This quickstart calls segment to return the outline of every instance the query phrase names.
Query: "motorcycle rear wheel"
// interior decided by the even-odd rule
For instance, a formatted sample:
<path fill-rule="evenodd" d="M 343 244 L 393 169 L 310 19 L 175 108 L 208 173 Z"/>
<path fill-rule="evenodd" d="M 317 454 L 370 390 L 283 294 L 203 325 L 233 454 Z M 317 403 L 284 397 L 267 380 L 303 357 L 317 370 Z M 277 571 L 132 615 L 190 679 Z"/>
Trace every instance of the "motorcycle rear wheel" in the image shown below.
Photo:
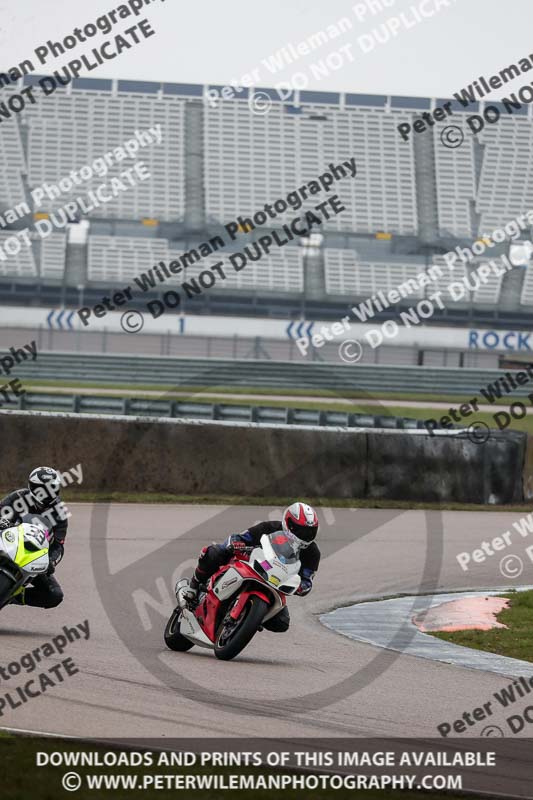
<path fill-rule="evenodd" d="M 247 604 L 230 635 L 225 638 L 223 635 L 227 627 L 223 624 L 217 633 L 214 650 L 217 658 L 221 660 L 231 660 L 243 650 L 251 640 L 260 626 L 268 608 L 268 604 L 264 600 L 254 595 Z"/>
<path fill-rule="evenodd" d="M 179 622 L 180 618 L 180 609 L 175 609 L 168 621 L 165 629 L 164 636 L 165 642 L 168 648 L 175 651 L 185 652 L 194 646 L 192 642 L 180 633 L 180 626 Z"/>

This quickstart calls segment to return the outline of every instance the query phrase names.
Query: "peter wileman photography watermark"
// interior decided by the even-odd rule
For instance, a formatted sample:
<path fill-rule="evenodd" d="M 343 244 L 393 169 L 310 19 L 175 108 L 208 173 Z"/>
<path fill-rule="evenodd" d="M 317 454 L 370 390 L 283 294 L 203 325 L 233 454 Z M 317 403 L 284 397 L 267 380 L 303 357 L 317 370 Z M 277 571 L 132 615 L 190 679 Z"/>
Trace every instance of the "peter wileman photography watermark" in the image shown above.
<path fill-rule="evenodd" d="M 533 381 L 533 364 L 528 364 L 524 370 L 519 370 L 514 373 L 507 372 L 478 391 L 491 406 L 507 398 L 520 386 L 524 386 Z M 474 397 L 457 408 L 451 407 L 447 413 L 438 420 L 431 418 L 424 421 L 424 425 L 431 435 L 437 427 L 454 428 L 454 423 L 458 423 L 469 417 L 475 412 L 481 412 L 478 397 Z M 516 401 L 509 404 L 508 410 L 501 409 L 492 414 L 492 420 L 497 426 L 499 430 L 504 430 L 511 424 L 512 419 L 519 420 L 524 418 L 527 414 L 527 407 L 522 401 Z M 530 406 L 533 406 L 533 390 L 527 397 Z M 477 443 L 481 443 L 482 433 L 477 434 Z M 489 438 L 490 432 L 485 435 L 485 441 Z M 470 419 L 471 426 L 476 424 Z"/>
<path fill-rule="evenodd" d="M 125 168 L 118 174 L 84 194 L 70 200 L 63 206 L 35 222 L 31 231 L 27 228 L 14 231 L 0 246 L 0 261 L 5 261 L 11 256 L 17 256 L 24 245 L 31 248 L 32 244 L 32 236 L 38 235 L 39 239 L 45 239 L 56 230 L 64 229 L 67 224 L 78 221 L 83 216 L 106 204 L 152 177 L 143 161 L 136 161 L 131 167 Z M 76 188 L 92 181 L 96 177 L 106 177 L 111 168 L 128 159 L 136 159 L 141 148 L 161 144 L 163 137 L 160 124 L 145 130 L 135 130 L 133 136 L 91 162 L 71 171 L 54 184 L 45 183 L 32 189 L 30 193 L 33 204 L 32 209 L 26 199 L 0 214 L 0 227 L 4 228 L 24 218 L 36 210 L 46 208 L 63 195 L 70 195 Z"/>
<path fill-rule="evenodd" d="M 522 540 L 533 534 L 533 514 L 528 513 L 512 523 L 512 528 L 488 540 L 484 540 L 473 550 L 460 552 L 456 555 L 456 559 L 463 572 L 469 572 L 477 565 L 485 563 L 491 559 L 499 559 L 499 570 L 506 579 L 516 579 L 522 574 L 524 567 L 523 559 L 514 553 L 508 553 L 509 548 L 522 547 Z M 530 562 L 533 562 L 533 544 L 526 548 L 525 553 Z"/>
<path fill-rule="evenodd" d="M 43 664 L 48 658 L 62 656 L 68 645 L 80 640 L 88 641 L 90 637 L 89 619 L 73 627 L 63 626 L 61 633 L 21 656 L 19 660 L 13 660 L 5 665 L 0 665 L 0 677 L 2 684 L 10 682 L 13 677 L 23 681 L 16 686 L 1 687 L 0 702 L 0 718 L 8 710 L 16 710 L 31 700 L 44 694 L 50 689 L 64 682 L 66 678 L 71 677 L 80 672 L 72 658 L 66 658 L 35 675 L 38 666 Z M 33 675 L 29 680 L 25 680 L 29 675 Z"/>
<path fill-rule="evenodd" d="M 5 101 L 0 102 L 0 123 L 23 111 L 27 105 L 35 105 L 40 97 L 49 97 L 59 88 L 67 85 L 81 74 L 83 68 L 89 72 L 104 64 L 106 60 L 111 60 L 155 34 L 147 19 L 142 19 L 95 47 L 89 52 L 85 51 L 77 58 L 72 60 L 60 70 L 55 70 L 53 76 L 42 76 L 34 86 L 26 86 L 17 93 L 10 94 Z M 16 83 L 23 77 L 33 73 L 51 60 L 77 48 L 99 33 L 108 34 L 120 20 L 139 15 L 144 8 L 157 0 L 126 0 L 126 3 L 88 23 L 81 28 L 77 27 L 60 41 L 48 41 L 35 48 L 31 58 L 26 59 L 17 65 L 0 74 L 0 87 L 4 87 L 12 83 Z"/>
<path fill-rule="evenodd" d="M 277 49 L 264 57 L 239 78 L 232 78 L 227 85 L 219 87 L 209 86 L 204 90 L 204 101 L 209 108 L 217 108 L 222 101 L 247 97 L 249 107 L 253 114 L 262 115 L 268 113 L 272 109 L 274 97 L 280 102 L 293 101 L 294 92 L 307 89 L 312 81 L 322 81 L 338 71 L 353 64 L 360 55 L 365 55 L 395 39 L 400 35 L 435 17 L 445 10 L 455 6 L 458 0 L 417 0 L 402 8 L 397 0 L 366 0 L 352 4 L 349 15 L 331 20 L 330 24 L 320 30 L 316 30 L 297 41 L 285 42 Z M 266 90 L 255 88 L 272 83 L 272 75 L 278 78 L 273 89 Z M 337 40 L 352 34 L 358 34 L 352 41 L 339 45 Z M 394 13 L 378 21 L 393 8 Z M 367 23 L 372 24 L 371 28 L 360 30 Z M 327 47 L 333 43 L 333 49 Z"/>
<path fill-rule="evenodd" d="M 369 323 L 376 315 L 398 304 L 402 300 L 421 293 L 427 293 L 416 304 L 400 312 L 396 319 L 389 319 L 364 333 L 365 342 L 373 349 L 397 337 L 402 327 L 407 328 L 423 324 L 434 315 L 437 309 L 444 310 L 448 308 L 448 304 L 463 301 L 468 295 L 517 267 L 527 264 L 533 252 L 533 242 L 519 238 L 533 223 L 533 208 L 487 234 L 483 234 L 468 247 L 458 246 L 441 257 L 445 264 L 431 263 L 426 270 L 414 275 L 392 289 L 380 291 L 350 308 L 355 323 Z M 341 338 L 345 340 L 339 345 L 339 357 L 347 363 L 356 363 L 362 357 L 363 344 L 357 340 L 345 338 L 352 326 L 349 314 L 337 322 L 324 326 L 318 331 L 315 326 L 313 334 L 299 337 L 294 341 L 302 356 L 306 357 L 313 348 L 321 348 L 328 342 Z M 499 255 L 475 266 L 476 260 L 482 258 L 493 248 L 501 244 L 515 245 L 520 252 Z M 472 265 L 472 270 L 453 279 L 453 270 L 462 265 Z M 448 276 L 450 282 L 442 289 L 435 288 Z M 472 332 L 471 345 L 477 346 L 477 332 Z M 519 343 L 525 343 L 527 334 L 511 334 L 520 337 Z"/>
<path fill-rule="evenodd" d="M 270 702 L 259 690 L 252 696 L 210 684 L 207 694 L 202 676 L 190 670 L 186 659 L 161 658 L 161 629 L 176 604 L 175 581 L 184 576 L 190 576 L 206 538 L 218 539 L 236 530 L 234 508 L 224 507 L 206 523 L 202 516 L 192 515 L 184 527 L 157 549 L 130 562 L 119 570 L 109 561 L 109 548 L 102 546 L 102 531 L 107 538 L 114 535 L 110 517 L 111 506 L 107 503 L 93 504 L 90 525 L 90 548 L 92 568 L 99 596 L 118 638 L 136 661 L 162 684 L 170 687 L 176 697 L 180 692 L 190 701 L 205 704 L 222 703 L 225 707 L 229 704 L 240 713 L 257 715 L 258 708 L 266 708 Z M 283 702 L 288 707 L 307 705 L 315 710 L 328 707 L 362 690 L 390 668 L 407 645 L 404 630 L 391 632 L 390 650 L 378 648 L 364 667 L 353 665 L 333 683 L 324 676 L 324 685 L 305 694 L 305 687 L 285 687 Z M 441 509 L 424 517 L 426 543 L 418 588 L 413 601 L 412 614 L 423 610 L 423 594 L 436 590 L 441 580 L 443 527 Z M 132 458 L 141 457 L 148 445 L 149 426 L 142 426 L 132 448 L 125 427 L 113 451 L 101 464 L 101 473 L 110 484 L 118 485 L 131 468 Z M 354 524 L 354 537 L 346 541 L 327 533 L 337 528 L 341 517 L 357 515 L 357 509 L 338 509 L 322 507 L 319 516 L 324 540 L 330 540 L 328 559 L 368 535 L 383 523 L 373 516 Z M 312 463 L 337 463 L 335 442 L 326 437 L 295 466 L 280 465 L 279 473 L 263 486 L 261 493 L 264 497 L 274 496 L 278 486 L 291 486 L 295 475 Z M 321 496 L 325 498 L 338 482 L 347 480 L 345 467 L 331 470 L 321 483 Z M 212 367 L 206 362 L 201 382 L 206 391 L 214 385 Z M 375 412 L 389 418 L 392 412 L 377 399 Z M 279 520 L 281 508 L 262 518 Z M 122 623 L 126 615 L 138 623 L 128 628 Z M 245 521 L 247 526 L 259 521 L 255 513 Z M 159 399 L 169 398 L 174 390 L 170 387 Z M 405 511 L 396 509 L 391 516 L 399 518 Z M 375 398 L 363 391 L 361 400 Z M 413 625 L 406 637 L 414 636 L 416 629 Z M 303 375 L 301 389 L 310 381 Z M 146 647 L 146 641 L 153 641 L 155 647 Z"/>
<path fill-rule="evenodd" d="M 35 361 L 37 357 L 37 345 L 35 339 L 21 347 L 11 346 L 8 352 L 0 357 L 0 373 L 9 376 L 14 369 L 28 359 Z M 0 386 L 0 394 L 2 398 L 0 401 L 0 408 L 6 403 L 11 404 L 13 399 L 23 395 L 27 392 L 23 387 L 20 379 L 14 379 Z"/>
<path fill-rule="evenodd" d="M 465 710 L 460 717 L 450 722 L 446 721 L 437 726 L 437 730 L 442 737 L 455 736 L 465 733 L 472 735 L 477 733 L 471 729 L 479 723 L 485 722 L 501 709 L 508 709 L 533 693 L 533 675 L 529 677 L 521 677 L 513 681 L 491 695 L 493 699 L 471 710 Z M 518 712 L 506 717 L 502 723 L 511 734 L 515 735 L 523 731 L 527 724 L 533 724 L 533 705 L 529 704 Z M 492 722 L 482 729 L 477 735 L 485 737 L 504 737 L 505 733 L 503 728 Z"/>
<path fill-rule="evenodd" d="M 325 171 L 303 185 L 263 206 L 250 216 L 240 216 L 224 225 L 228 240 L 218 235 L 190 250 L 167 264 L 163 261 L 133 279 L 135 286 L 143 294 L 172 279 L 200 261 L 211 256 L 236 241 L 241 234 L 247 234 L 268 224 L 270 220 L 276 220 L 290 209 L 296 211 L 321 192 L 328 192 L 335 183 L 347 178 L 355 178 L 357 171 L 355 157 L 336 164 L 331 162 Z M 266 256 L 275 248 L 281 248 L 302 237 L 306 237 L 325 222 L 346 210 L 336 193 L 287 222 L 280 222 L 280 229 L 273 229 L 239 251 L 227 253 L 227 263 L 221 260 L 202 271 L 195 277 L 183 282 L 180 287 L 188 299 L 193 298 L 212 288 L 216 283 L 227 279 L 226 268 L 240 273 L 249 263 L 256 263 Z M 84 326 L 89 326 L 91 317 L 102 318 L 131 299 L 136 288 L 130 285 L 113 294 L 113 298 L 103 297 L 101 302 L 91 307 L 80 308 L 77 313 Z M 165 292 L 161 299 L 147 302 L 146 309 L 155 320 L 169 309 L 174 309 L 180 305 L 181 299 L 179 292 L 173 289 Z M 129 332 L 138 332 L 142 327 L 142 314 L 138 311 L 131 311 L 123 316 L 123 328 Z"/>
<path fill-rule="evenodd" d="M 38 516 L 47 520 L 52 527 L 57 523 L 58 519 L 65 520 L 73 516 L 63 501 L 56 500 L 55 488 L 51 487 L 44 485 L 32 489 L 32 493 L 39 503 L 53 502 L 51 507 L 39 512 Z M 17 497 L 12 505 L 6 504 L 0 510 L 0 519 L 10 521 L 35 512 L 29 508 L 28 504 L 23 497 Z M 75 483 L 80 486 L 83 481 L 83 473 L 82 464 L 80 463 L 70 469 L 60 473 L 60 481 L 62 489 Z"/>
<path fill-rule="evenodd" d="M 477 103 L 493 91 L 501 88 L 505 84 L 517 78 L 533 69 L 533 54 L 529 54 L 515 63 L 509 65 L 487 79 L 483 75 L 454 94 L 455 101 L 464 109 Z M 518 91 L 502 99 L 499 106 L 485 103 L 482 114 L 473 114 L 465 118 L 472 135 L 477 135 L 484 129 L 486 124 L 494 124 L 500 121 L 503 111 L 509 116 L 521 111 L 533 102 L 533 81 L 521 87 Z M 419 115 L 413 123 L 403 122 L 396 127 L 404 141 L 409 141 L 411 134 L 424 133 L 441 121 L 454 114 L 453 102 L 449 101 Z M 465 138 L 462 128 L 458 128 L 458 138 L 442 143 L 449 147 L 459 146 Z"/>

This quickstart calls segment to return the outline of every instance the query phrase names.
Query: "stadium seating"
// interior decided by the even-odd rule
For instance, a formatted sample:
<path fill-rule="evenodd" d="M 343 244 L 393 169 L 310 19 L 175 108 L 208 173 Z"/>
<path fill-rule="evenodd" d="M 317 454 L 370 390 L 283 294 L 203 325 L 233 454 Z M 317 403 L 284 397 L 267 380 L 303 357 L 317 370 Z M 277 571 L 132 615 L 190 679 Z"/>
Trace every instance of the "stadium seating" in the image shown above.
<path fill-rule="evenodd" d="M 27 166 L 23 149 L 21 131 L 19 126 L 20 118 L 13 118 L 8 120 L 3 120 L 1 124 L 0 147 L 0 179 L 1 183 L 0 196 L 1 210 L 6 209 L 11 209 L 25 200 L 24 186 L 22 179 L 23 173 L 27 173 Z M 13 93 L 13 89 L 3 89 L 3 92 Z"/>
<path fill-rule="evenodd" d="M 469 244 L 478 234 L 489 233 L 533 206 L 533 125 L 530 114 L 504 115 L 497 125 L 487 125 L 478 138 L 472 137 L 461 109 L 429 131 L 431 146 L 422 153 L 414 137 L 405 143 L 396 126 L 445 101 L 421 98 L 301 91 L 282 101 L 274 89 L 261 90 L 273 99 L 268 114 L 250 113 L 247 89 L 213 106 L 201 100 L 207 86 L 81 78 L 8 121 L 3 119 L 0 141 L 0 211 L 27 199 L 27 188 L 54 183 L 116 148 L 137 131 L 161 125 L 164 141 L 141 149 L 137 158 L 144 161 L 152 176 L 91 213 L 102 220 L 182 222 L 186 211 L 186 141 L 191 142 L 191 103 L 195 104 L 198 140 L 203 129 L 203 144 L 193 151 L 199 156 L 193 194 L 210 223 L 225 223 L 240 216 L 246 217 L 307 183 L 333 164 L 355 157 L 358 175 L 335 182 L 329 193 L 337 193 L 346 210 L 326 225 L 332 236 L 348 233 L 417 237 L 420 225 L 416 191 L 420 181 L 419 158 L 428 159 L 436 196 L 437 236 Z M 342 246 L 324 248 L 326 295 L 360 298 L 395 288 L 426 269 L 424 257 L 400 255 L 393 248 L 357 250 L 347 239 Z M 160 260 L 178 258 L 184 253 L 163 238 L 102 235 L 99 228 L 88 234 L 88 282 L 125 284 Z M 216 283 L 218 289 L 303 293 L 305 264 L 299 248 L 290 245 Z M 1 276 L 33 277 L 41 272 L 44 281 L 58 282 L 63 278 L 66 253 L 66 235 L 56 232 L 36 247 L 0 263 Z M 133 165 L 133 158 L 113 165 L 106 176 L 98 176 L 54 200 L 46 199 L 36 211 L 52 212 Z M 466 297 L 463 304 L 495 306 L 500 298 L 502 279 L 493 278 Z M 456 149 L 441 145 L 442 130 L 451 123 L 465 130 L 465 142 Z M 533 304 L 533 278 L 528 268 L 522 289 L 507 284 L 523 305 Z M 466 273 L 462 267 L 427 286 L 425 293 L 440 289 Z M 286 222 L 324 198 L 323 192 L 306 200 L 301 212 L 289 208 L 277 221 Z M 192 276 L 211 262 L 207 259 L 183 273 Z M 27 75 L 22 83 L 29 86 L 39 80 L 39 75 Z M 423 288 L 411 297 L 424 297 Z"/>
<path fill-rule="evenodd" d="M 503 276 L 498 276 L 491 274 L 479 287 L 473 294 L 473 300 L 476 305 L 496 305 L 499 300 L 502 286 Z M 481 260 L 476 260 L 472 266 L 476 269 L 484 262 Z"/>
<path fill-rule="evenodd" d="M 340 295 L 347 294 L 355 296 L 369 296 L 381 291 L 385 293 L 390 290 L 395 290 L 409 279 L 416 278 L 424 269 L 423 261 L 419 264 L 405 262 L 392 259 L 377 261 L 360 260 L 354 251 L 330 248 L 325 251 L 326 280 L 326 290 L 328 294 Z M 408 297 L 419 298 L 424 296 L 423 288 L 411 293 Z"/>
<path fill-rule="evenodd" d="M 525 275 L 521 293 L 520 303 L 525 306 L 533 306 L 533 264 L 530 262 L 525 271 Z"/>
<path fill-rule="evenodd" d="M 0 260 L 0 275 L 18 278 L 32 278 L 36 277 L 38 273 L 32 248 L 27 246 L 23 242 L 20 252 L 15 255 L 8 255 L 6 260 Z M 3 248 L 5 240 L 13 236 L 13 233 L 9 231 L 0 231 L 0 248 Z"/>
<path fill-rule="evenodd" d="M 480 232 L 489 232 L 525 212 L 533 207 L 533 124 L 529 118 L 520 115 L 511 117 L 503 116 L 496 125 L 487 125 L 479 137 L 484 147 L 484 154 L 477 200 L 477 208 L 481 215 Z"/>
<path fill-rule="evenodd" d="M 347 177 L 338 182 L 332 190 L 339 195 L 347 211 L 333 219 L 329 227 L 338 230 L 361 232 L 385 230 L 401 234 L 416 234 L 417 228 L 413 149 L 404 147 L 395 127 L 399 123 L 395 114 L 385 114 L 383 110 L 353 107 L 342 110 L 325 103 L 312 103 L 304 106 L 303 114 L 289 113 L 287 105 L 274 103 L 269 113 L 263 116 L 251 114 L 245 102 L 220 103 L 217 108 L 208 108 L 205 113 L 205 170 L 207 211 L 216 219 L 224 220 L 251 213 L 313 179 L 331 163 L 341 164 L 343 160 L 355 157 L 358 170 L 356 180 Z M 304 204 L 304 208 L 311 207 L 324 198 L 319 196 Z M 290 209 L 281 219 L 292 219 L 295 212 Z"/>
<path fill-rule="evenodd" d="M 303 259 L 300 247 L 291 246 L 272 251 L 268 256 L 264 256 L 257 262 L 249 261 L 244 269 L 237 272 L 233 269 L 228 259 L 228 253 L 225 258 L 213 256 L 203 259 L 196 264 L 187 268 L 180 274 L 179 281 L 188 281 L 196 277 L 198 273 L 219 262 L 223 258 L 225 279 L 217 279 L 216 290 L 226 290 L 239 289 L 251 291 L 268 291 L 302 293 L 304 288 L 303 275 Z M 169 259 L 179 260 L 183 254 L 184 250 L 169 250 Z"/>
<path fill-rule="evenodd" d="M 142 148 L 136 158 L 144 162 L 153 179 L 136 184 L 91 215 L 113 218 L 137 219 L 148 217 L 163 220 L 176 220 L 184 215 L 183 130 L 184 100 L 172 97 L 161 99 L 156 95 L 124 92 L 113 95 L 107 91 L 90 91 L 74 89 L 70 95 L 60 90 L 35 107 L 30 106 L 27 113 L 30 125 L 29 169 L 33 186 L 56 183 L 72 171 L 93 163 L 134 135 L 135 130 L 145 130 L 158 124 L 162 126 L 163 142 Z M 105 178 L 95 175 L 93 179 L 54 200 L 44 199 L 41 211 L 52 211 L 114 177 L 135 163 L 135 159 L 128 158 L 112 166 Z"/>
<path fill-rule="evenodd" d="M 88 262 L 88 279 L 93 282 L 112 283 L 116 285 L 127 284 L 161 260 L 167 262 L 169 258 L 168 241 L 164 239 L 93 235 L 89 237 Z"/>

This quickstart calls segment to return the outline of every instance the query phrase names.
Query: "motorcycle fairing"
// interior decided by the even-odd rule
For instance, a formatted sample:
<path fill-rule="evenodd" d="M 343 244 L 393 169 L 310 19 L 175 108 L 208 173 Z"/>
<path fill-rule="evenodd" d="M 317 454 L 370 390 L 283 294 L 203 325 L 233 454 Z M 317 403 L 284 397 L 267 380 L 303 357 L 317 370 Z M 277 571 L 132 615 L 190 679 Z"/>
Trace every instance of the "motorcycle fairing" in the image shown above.
<path fill-rule="evenodd" d="M 21 569 L 31 574 L 45 572 L 48 567 L 48 544 L 44 535 L 37 535 L 37 529 L 27 524 L 20 524 L 2 532 L 0 543 L 0 555 L 4 554 Z"/>

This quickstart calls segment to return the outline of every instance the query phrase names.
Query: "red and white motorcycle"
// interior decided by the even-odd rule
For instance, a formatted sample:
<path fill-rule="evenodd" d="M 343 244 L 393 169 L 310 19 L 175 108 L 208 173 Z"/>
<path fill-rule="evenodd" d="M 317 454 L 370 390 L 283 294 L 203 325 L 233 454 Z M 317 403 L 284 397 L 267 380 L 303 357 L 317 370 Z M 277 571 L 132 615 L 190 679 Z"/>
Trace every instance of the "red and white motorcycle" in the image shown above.
<path fill-rule="evenodd" d="M 300 584 L 300 566 L 298 539 L 281 531 L 262 536 L 259 546 L 247 548 L 247 552 L 232 557 L 228 564 L 222 567 L 210 578 L 206 591 L 200 594 L 197 605 L 192 608 L 185 594 L 189 584 L 188 579 L 182 579 L 176 586 L 177 606 L 167 623 L 164 636 L 166 645 L 174 651 L 187 651 L 195 645 L 213 649 L 218 659 L 230 660 L 240 653 L 266 621 L 279 613 L 286 604 L 286 596 L 295 593 Z"/>

